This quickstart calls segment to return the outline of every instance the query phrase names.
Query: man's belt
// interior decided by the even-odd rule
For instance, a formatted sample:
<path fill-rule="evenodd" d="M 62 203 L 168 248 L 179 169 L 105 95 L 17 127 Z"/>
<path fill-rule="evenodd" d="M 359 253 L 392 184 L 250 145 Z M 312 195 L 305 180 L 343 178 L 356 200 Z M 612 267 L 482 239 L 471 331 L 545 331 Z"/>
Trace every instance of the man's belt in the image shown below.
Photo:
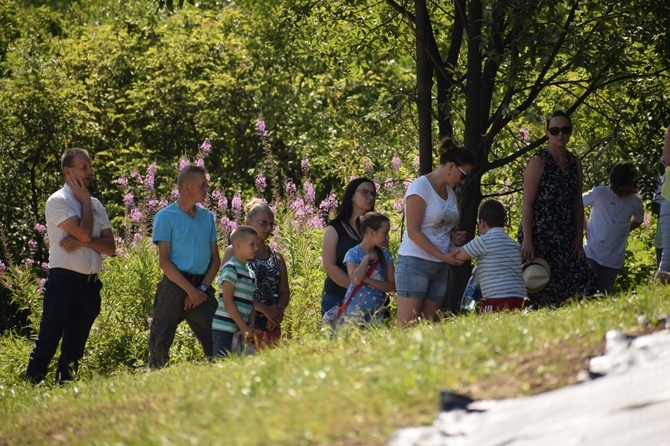
<path fill-rule="evenodd" d="M 70 270 L 62 268 L 53 268 L 49 270 L 49 274 L 56 276 L 60 276 L 70 278 L 75 280 L 80 281 L 91 283 L 98 281 L 98 274 L 84 274 L 80 273 Z"/>
<path fill-rule="evenodd" d="M 193 284 L 197 286 L 201 284 L 204 278 L 204 275 L 192 274 L 187 272 L 181 271 L 179 272 L 188 280 Z"/>

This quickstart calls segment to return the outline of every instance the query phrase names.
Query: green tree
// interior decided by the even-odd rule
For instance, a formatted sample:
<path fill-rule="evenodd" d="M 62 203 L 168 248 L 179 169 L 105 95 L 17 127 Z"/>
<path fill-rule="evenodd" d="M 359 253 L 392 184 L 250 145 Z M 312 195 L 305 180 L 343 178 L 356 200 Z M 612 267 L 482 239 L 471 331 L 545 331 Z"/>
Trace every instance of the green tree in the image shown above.
<path fill-rule="evenodd" d="M 448 4 L 420 0 L 402 3 L 386 0 L 385 6 L 366 1 L 330 3 L 334 18 L 339 8 L 366 9 L 382 17 L 392 10 L 407 23 L 406 31 L 416 42 L 416 103 L 418 114 L 419 149 L 422 174 L 432 170 L 433 138 L 436 132 L 439 137 L 454 133 L 461 138 L 475 158 L 474 174 L 462 189 L 462 227 L 473 237 L 478 205 L 484 195 L 498 192 L 494 185 L 506 176 L 521 178 L 527 154 L 543 145 L 543 118 L 557 108 L 573 113 L 577 131 L 571 149 L 587 161 L 597 159 L 598 166 L 605 166 L 634 152 L 638 161 L 656 159 L 655 147 L 663 125 L 670 115 L 664 94 L 658 96 L 659 90 L 667 89 L 668 61 L 667 52 L 670 6 L 653 1 L 619 2 L 582 1 L 508 1 L 456 0 Z M 458 298 L 469 273 L 469 268 L 457 268 L 456 280 L 450 294 L 449 308 L 456 310 Z M 529 128 L 532 138 L 526 142 L 519 133 L 521 127 Z M 374 33 L 374 29 L 367 27 L 363 33 Z M 361 21 L 359 26 L 365 27 L 369 21 Z M 597 176 L 602 179 L 602 167 Z"/>

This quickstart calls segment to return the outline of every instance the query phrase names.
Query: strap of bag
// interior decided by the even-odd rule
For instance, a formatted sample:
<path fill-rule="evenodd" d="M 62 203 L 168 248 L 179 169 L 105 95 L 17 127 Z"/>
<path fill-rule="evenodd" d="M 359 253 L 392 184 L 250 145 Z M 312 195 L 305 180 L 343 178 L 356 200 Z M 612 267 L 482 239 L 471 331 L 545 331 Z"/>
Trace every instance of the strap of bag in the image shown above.
<path fill-rule="evenodd" d="M 337 317 L 339 318 L 344 312 L 348 306 L 349 302 L 364 284 L 364 281 L 361 281 L 354 289 L 352 292 L 339 308 Z M 376 259 L 368 269 L 366 273 L 366 277 L 369 277 L 372 273 L 377 265 L 380 259 Z"/>

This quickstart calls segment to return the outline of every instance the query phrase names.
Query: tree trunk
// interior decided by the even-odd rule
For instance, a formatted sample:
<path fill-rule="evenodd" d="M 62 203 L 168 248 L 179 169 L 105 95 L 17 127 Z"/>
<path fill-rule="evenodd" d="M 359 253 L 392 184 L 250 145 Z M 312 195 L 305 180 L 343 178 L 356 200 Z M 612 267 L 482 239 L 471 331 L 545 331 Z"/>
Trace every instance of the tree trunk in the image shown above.
<path fill-rule="evenodd" d="M 433 79 L 432 78 L 433 67 L 430 60 L 427 44 L 431 25 L 430 19 L 426 5 L 426 0 L 415 0 L 416 23 L 415 27 L 416 39 L 417 83 L 417 99 L 420 169 L 420 173 L 424 175 L 432 171 L 432 115 L 431 111 Z"/>
<path fill-rule="evenodd" d="M 471 0 L 467 6 L 467 72 L 465 134 L 464 142 L 467 149 L 473 154 L 475 161 L 471 176 L 466 184 L 460 188 L 460 199 L 461 217 L 459 227 L 467 232 L 469 241 L 475 236 L 475 228 L 477 224 L 477 212 L 481 196 L 480 186 L 481 178 L 481 168 L 486 161 L 484 141 L 483 136 L 486 132 L 488 110 L 482 110 L 484 102 L 482 98 L 482 56 L 480 48 L 481 38 L 482 10 L 482 4 L 480 0 Z M 460 313 L 460 300 L 472 270 L 471 262 L 458 267 L 452 267 L 448 287 L 445 305 L 446 309 L 454 313 Z"/>

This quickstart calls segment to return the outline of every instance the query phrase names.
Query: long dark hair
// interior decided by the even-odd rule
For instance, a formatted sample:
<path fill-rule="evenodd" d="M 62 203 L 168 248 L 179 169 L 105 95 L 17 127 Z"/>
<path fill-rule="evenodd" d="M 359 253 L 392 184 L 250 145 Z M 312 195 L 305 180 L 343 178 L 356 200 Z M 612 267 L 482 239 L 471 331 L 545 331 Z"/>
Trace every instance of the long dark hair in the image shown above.
<path fill-rule="evenodd" d="M 363 238 L 369 229 L 376 231 L 380 230 L 384 222 L 390 225 L 390 221 L 388 217 L 380 212 L 370 211 L 360 216 L 356 220 L 356 227 Z M 374 247 L 381 266 L 383 271 L 386 266 L 383 250 L 377 246 Z"/>
<path fill-rule="evenodd" d="M 373 181 L 365 177 L 361 177 L 350 181 L 346 187 L 336 216 L 328 223 L 330 225 L 334 223 L 348 221 L 353 212 L 353 195 L 360 184 L 368 182 L 374 185 Z"/>

